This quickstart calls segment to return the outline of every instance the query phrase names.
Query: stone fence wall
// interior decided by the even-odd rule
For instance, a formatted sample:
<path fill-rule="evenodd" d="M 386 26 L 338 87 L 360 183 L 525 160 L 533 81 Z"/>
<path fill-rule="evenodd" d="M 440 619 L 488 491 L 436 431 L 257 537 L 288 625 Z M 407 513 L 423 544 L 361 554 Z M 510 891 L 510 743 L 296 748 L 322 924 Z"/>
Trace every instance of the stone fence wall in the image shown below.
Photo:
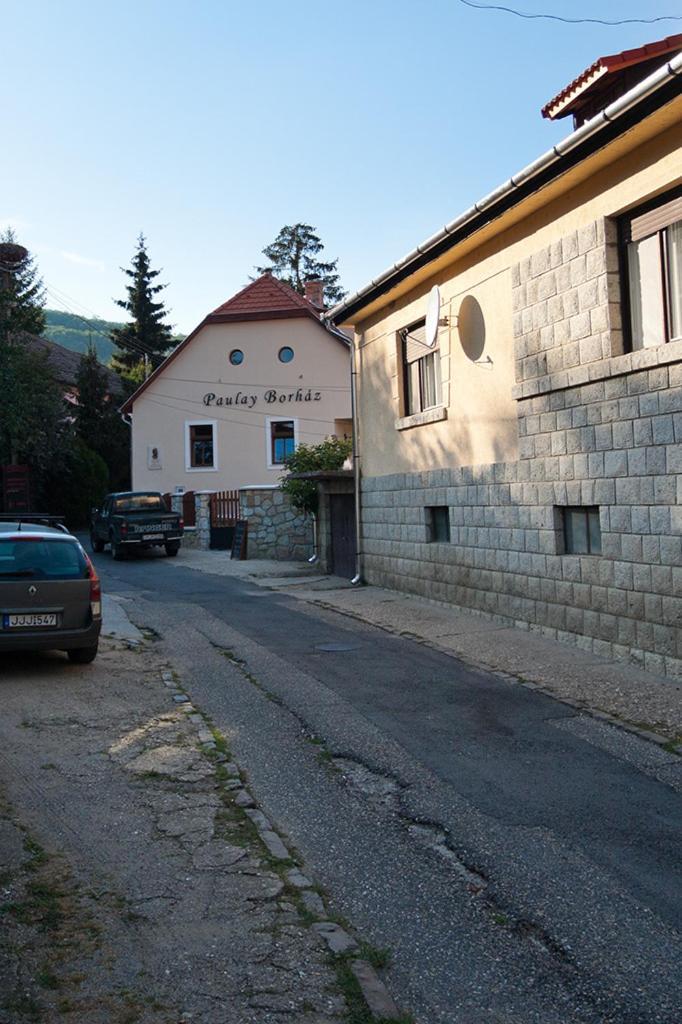
<path fill-rule="evenodd" d="M 284 560 L 304 560 L 311 556 L 313 549 L 313 529 L 310 517 L 302 516 L 293 509 L 288 498 L 279 488 L 262 487 L 240 489 L 241 516 L 248 522 L 248 557 Z"/>
<path fill-rule="evenodd" d="M 284 560 L 303 560 L 309 558 L 313 552 L 313 528 L 311 518 L 302 516 L 294 511 L 287 496 L 279 488 L 265 487 L 240 489 L 240 516 L 248 522 L 248 557 Z M 185 529 L 183 541 L 184 546 L 209 550 L 211 533 L 210 520 L 210 507 L 211 491 L 195 491 L 196 527 Z M 173 494 L 171 498 L 171 508 L 182 515 L 182 495 Z"/>

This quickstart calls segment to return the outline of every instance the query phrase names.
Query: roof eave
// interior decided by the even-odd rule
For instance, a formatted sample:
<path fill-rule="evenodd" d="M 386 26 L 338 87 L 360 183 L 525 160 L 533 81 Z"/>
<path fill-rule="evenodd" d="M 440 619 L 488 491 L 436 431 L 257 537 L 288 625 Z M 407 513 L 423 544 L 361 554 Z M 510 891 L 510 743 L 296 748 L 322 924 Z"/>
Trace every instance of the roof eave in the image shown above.
<path fill-rule="evenodd" d="M 382 295 L 389 291 L 416 270 L 435 259 L 509 208 L 521 202 L 526 196 L 584 159 L 593 152 L 628 129 L 630 122 L 641 119 L 641 108 L 648 104 L 656 108 L 678 93 L 682 85 L 682 52 L 673 58 L 618 99 L 477 203 L 472 207 L 366 285 L 329 310 L 326 315 L 332 323 L 349 323 L 351 318 Z"/>

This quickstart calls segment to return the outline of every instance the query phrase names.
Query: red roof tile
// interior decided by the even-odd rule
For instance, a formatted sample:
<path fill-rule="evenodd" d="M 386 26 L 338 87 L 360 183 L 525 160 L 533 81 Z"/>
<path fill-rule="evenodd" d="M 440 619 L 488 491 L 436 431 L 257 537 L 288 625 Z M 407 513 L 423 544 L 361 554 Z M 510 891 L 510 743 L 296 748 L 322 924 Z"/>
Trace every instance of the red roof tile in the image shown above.
<path fill-rule="evenodd" d="M 320 311 L 306 299 L 285 283 L 269 274 L 265 274 L 251 283 L 208 315 L 207 322 L 224 322 L 228 320 L 238 320 L 261 319 L 268 317 L 311 316 L 316 320 L 320 321 Z"/>
<path fill-rule="evenodd" d="M 595 77 L 602 77 L 665 54 L 682 50 L 682 33 L 664 39 L 645 44 L 639 47 L 614 54 L 600 57 L 564 88 L 542 108 L 542 117 L 551 118 L 568 114 L 571 108 L 565 101 L 574 94 L 582 97 L 588 86 Z"/>

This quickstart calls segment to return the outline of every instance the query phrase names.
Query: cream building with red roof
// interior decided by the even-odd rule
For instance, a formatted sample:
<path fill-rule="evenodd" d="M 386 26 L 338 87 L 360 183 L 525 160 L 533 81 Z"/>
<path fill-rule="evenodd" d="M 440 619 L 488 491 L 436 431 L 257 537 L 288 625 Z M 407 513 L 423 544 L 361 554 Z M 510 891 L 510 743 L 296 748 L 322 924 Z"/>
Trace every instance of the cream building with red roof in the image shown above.
<path fill-rule="evenodd" d="M 299 443 L 316 444 L 331 435 L 351 435 L 349 344 L 343 333 L 323 323 L 320 282 L 308 282 L 306 298 L 272 276 L 263 275 L 208 315 L 123 405 L 132 422 L 132 485 L 135 490 L 175 491 L 228 490 L 257 485 L 277 485 L 285 459 Z"/>

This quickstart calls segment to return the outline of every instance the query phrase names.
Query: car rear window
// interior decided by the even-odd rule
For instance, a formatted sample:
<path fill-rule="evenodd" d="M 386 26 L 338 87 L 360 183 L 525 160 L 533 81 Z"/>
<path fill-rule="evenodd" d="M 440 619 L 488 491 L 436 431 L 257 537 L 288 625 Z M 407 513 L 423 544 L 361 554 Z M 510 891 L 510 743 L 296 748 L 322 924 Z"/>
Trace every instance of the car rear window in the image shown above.
<path fill-rule="evenodd" d="M 156 494 L 141 494 L 128 496 L 124 498 L 119 498 L 114 500 L 114 511 L 119 512 L 152 511 L 167 511 L 166 507 L 160 495 Z"/>
<path fill-rule="evenodd" d="M 0 578 L 76 579 L 85 577 L 88 573 L 86 562 L 79 546 L 72 541 L 59 539 L 47 540 L 40 538 L 0 538 Z"/>

